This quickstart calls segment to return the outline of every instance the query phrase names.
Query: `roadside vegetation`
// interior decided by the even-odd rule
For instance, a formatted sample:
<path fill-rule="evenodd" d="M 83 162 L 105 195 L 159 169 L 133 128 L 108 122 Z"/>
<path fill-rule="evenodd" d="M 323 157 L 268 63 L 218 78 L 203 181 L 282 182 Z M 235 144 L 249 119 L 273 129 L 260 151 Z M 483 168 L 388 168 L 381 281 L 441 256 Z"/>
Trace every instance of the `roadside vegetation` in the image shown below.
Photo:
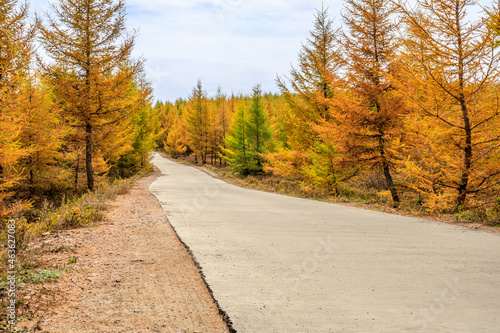
<path fill-rule="evenodd" d="M 316 11 L 311 32 L 299 52 L 298 63 L 287 76 L 276 78 L 281 94 L 263 94 L 256 84 L 251 95 L 225 95 L 220 88 L 215 96 L 208 96 L 199 81 L 188 99 L 156 104 L 165 135 L 159 144 L 173 157 L 219 168 L 229 177 L 239 177 L 243 182 L 279 192 L 336 201 L 365 203 L 411 215 L 446 216 L 458 222 L 473 222 L 491 226 L 500 226 L 500 110 L 497 102 L 500 84 L 499 57 L 500 10 L 495 3 L 484 10 L 474 1 L 421 0 L 413 9 L 404 3 L 385 0 L 346 0 L 340 18 L 343 28 L 335 29 L 327 8 Z M 483 11 L 481 18 L 469 14 Z"/>
<path fill-rule="evenodd" d="M 125 3 L 121 1 L 62 0 L 55 2 L 52 11 L 44 16 L 29 17 L 29 4 L 15 0 L 0 1 L 0 295 L 3 310 L 12 297 L 7 297 L 9 271 L 16 271 L 16 301 L 21 303 L 25 286 L 59 279 L 65 271 L 64 266 L 55 270 L 44 267 L 38 260 L 39 250 L 34 246 L 41 237 L 63 230 L 91 225 L 101 220 L 110 200 L 126 189 L 135 175 L 150 171 L 149 157 L 161 132 L 159 116 L 151 106 L 152 91 L 143 71 L 144 60 L 131 58 L 135 35 L 125 30 Z M 7 329 L 5 310 L 0 315 L 0 329 Z M 18 310 L 29 309 L 29 305 L 18 303 Z M 15 248 L 15 260 L 12 252 Z"/>

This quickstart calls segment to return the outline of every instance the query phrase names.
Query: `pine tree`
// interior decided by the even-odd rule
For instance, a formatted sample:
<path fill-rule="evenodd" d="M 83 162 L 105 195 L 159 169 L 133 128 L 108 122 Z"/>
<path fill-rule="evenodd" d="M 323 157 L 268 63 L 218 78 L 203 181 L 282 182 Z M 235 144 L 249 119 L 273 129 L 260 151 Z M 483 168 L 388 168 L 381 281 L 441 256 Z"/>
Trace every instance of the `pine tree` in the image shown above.
<path fill-rule="evenodd" d="M 229 164 L 233 170 L 242 175 L 247 175 L 251 172 L 250 161 L 250 156 L 248 140 L 248 132 L 247 123 L 246 106 L 240 105 L 233 117 L 228 135 L 226 136 L 225 143 L 227 147 L 222 149 L 223 157 Z"/>
<path fill-rule="evenodd" d="M 85 155 L 88 190 L 93 190 L 94 186 L 93 160 L 101 149 L 101 142 L 114 142 L 110 138 L 113 134 L 117 140 L 121 135 L 111 130 L 120 130 L 119 122 L 125 123 L 139 104 L 148 98 L 148 89 L 141 90 L 140 94 L 131 94 L 135 78 L 143 71 L 143 62 L 131 60 L 131 52 L 133 48 L 135 35 L 128 34 L 125 29 L 125 3 L 120 0 L 113 1 L 105 0 L 61 0 L 53 6 L 53 15 L 48 15 L 46 24 L 41 28 L 42 35 L 41 40 L 46 52 L 52 59 L 52 63 L 43 66 L 52 81 L 57 97 L 61 100 L 65 114 L 75 120 L 74 125 L 84 132 Z"/>

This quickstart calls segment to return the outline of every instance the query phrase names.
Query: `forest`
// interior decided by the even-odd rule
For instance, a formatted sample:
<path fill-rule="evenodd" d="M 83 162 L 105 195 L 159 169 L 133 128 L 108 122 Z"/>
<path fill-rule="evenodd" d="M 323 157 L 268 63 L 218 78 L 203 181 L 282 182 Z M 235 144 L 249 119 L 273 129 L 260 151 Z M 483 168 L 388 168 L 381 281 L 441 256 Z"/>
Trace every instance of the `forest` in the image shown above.
<path fill-rule="evenodd" d="M 500 10 L 495 4 L 483 10 L 474 0 L 419 0 L 415 6 L 388 0 L 343 0 L 344 9 L 337 15 L 342 27 L 336 29 L 327 7 L 315 12 L 311 30 L 298 53 L 297 65 L 287 74 L 275 78 L 279 93 L 265 93 L 257 82 L 248 95 L 226 94 L 220 87 L 214 96 L 207 96 L 200 79 L 188 99 L 153 104 L 153 92 L 144 69 L 145 59 L 131 57 L 137 35 L 126 30 L 126 6 L 123 1 L 59 0 L 45 16 L 29 17 L 29 5 L 13 0 L 0 0 L 0 213 L 2 234 L 10 218 L 18 220 L 21 235 L 38 234 L 88 219 L 94 213 L 83 197 L 106 191 L 115 182 L 152 168 L 148 162 L 154 149 L 163 149 L 172 157 L 231 171 L 239 177 L 266 179 L 289 184 L 314 196 L 370 200 L 407 211 L 426 214 L 456 214 L 490 224 L 500 224 L 500 81 L 499 62 Z"/>
<path fill-rule="evenodd" d="M 402 2 L 383 0 L 345 0 L 341 15 L 342 27 L 336 29 L 327 9 L 323 8 L 315 13 L 313 27 L 298 54 L 298 65 L 291 68 L 290 73 L 276 79 L 280 94 L 264 94 L 257 83 L 250 96 L 227 96 L 219 89 L 216 96 L 208 97 L 199 81 L 188 100 L 179 99 L 174 103 L 159 103 L 154 107 L 160 110 L 164 135 L 161 144 L 173 157 L 195 155 L 194 162 L 223 166 L 227 165 L 240 176 L 259 175 L 278 177 L 282 181 L 292 181 L 303 190 L 335 197 L 364 197 L 412 212 L 427 214 L 450 213 L 493 224 L 500 223 L 500 128 L 498 52 L 500 28 L 499 7 L 486 8 L 480 18 L 469 15 L 481 9 L 476 1 L 421 0 L 414 8 Z"/>
<path fill-rule="evenodd" d="M 89 223 L 99 215 L 97 207 L 112 188 L 113 181 L 129 177 L 149 167 L 149 156 L 162 130 L 151 106 L 152 90 L 144 71 L 144 59 L 133 59 L 131 55 L 136 35 L 125 28 L 126 10 L 124 1 L 63 0 L 54 4 L 51 11 L 44 16 L 30 17 L 28 4 L 12 0 L 0 0 L 0 215 L 2 236 L 6 235 L 8 219 L 17 220 L 17 245 L 20 250 L 32 238 L 55 229 Z"/>

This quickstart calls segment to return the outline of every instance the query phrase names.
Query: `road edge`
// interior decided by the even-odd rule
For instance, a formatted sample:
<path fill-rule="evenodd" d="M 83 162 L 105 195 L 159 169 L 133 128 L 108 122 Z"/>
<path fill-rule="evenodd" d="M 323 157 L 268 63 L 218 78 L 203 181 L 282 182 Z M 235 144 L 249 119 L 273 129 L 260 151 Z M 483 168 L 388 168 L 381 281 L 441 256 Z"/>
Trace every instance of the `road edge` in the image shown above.
<path fill-rule="evenodd" d="M 205 275 L 201 266 L 197 260 L 193 252 L 187 244 L 182 240 L 177 231 L 170 221 L 161 204 L 157 196 L 150 190 L 150 186 L 160 178 L 163 175 L 161 174 L 152 182 L 148 188 L 148 190 L 156 199 L 161 208 L 166 219 L 174 232 L 176 236 L 179 241 L 189 254 L 195 265 L 201 277 L 204 284 L 209 292 L 210 296 L 218 310 L 230 333 L 237 333 L 237 331 L 233 328 L 233 324 L 229 316 L 226 311 L 222 309 L 219 303 L 215 297 L 213 291 L 207 281 Z M 159 170 L 155 165 L 154 168 Z"/>

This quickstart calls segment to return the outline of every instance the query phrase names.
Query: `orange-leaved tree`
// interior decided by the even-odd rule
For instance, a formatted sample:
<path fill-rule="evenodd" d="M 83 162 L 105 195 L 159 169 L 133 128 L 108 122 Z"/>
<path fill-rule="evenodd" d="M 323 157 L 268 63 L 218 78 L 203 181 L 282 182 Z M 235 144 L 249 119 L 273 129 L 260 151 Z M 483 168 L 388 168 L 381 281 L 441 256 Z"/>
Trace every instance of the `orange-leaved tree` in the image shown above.
<path fill-rule="evenodd" d="M 500 58 L 497 50 L 498 38 L 487 26 L 484 19 L 472 20 L 467 13 L 478 9 L 476 0 L 420 0 L 416 9 L 412 9 L 400 2 L 399 6 L 408 28 L 404 33 L 404 48 L 402 59 L 407 73 L 403 88 L 410 106 L 419 113 L 408 118 L 415 129 L 408 140 L 409 156 L 405 164 L 407 171 L 413 175 L 415 188 L 428 202 L 428 206 L 443 206 L 447 203 L 456 210 L 465 205 L 469 196 L 487 191 L 500 182 L 500 148 L 499 123 L 500 113 L 498 83 L 499 75 L 498 67 Z"/>
<path fill-rule="evenodd" d="M 405 111 L 401 98 L 395 92 L 394 78 L 396 74 L 396 63 L 398 47 L 394 17 L 396 7 L 388 0 L 347 0 L 342 17 L 345 29 L 340 38 L 342 46 L 345 75 L 340 90 L 334 100 L 333 117 L 337 117 L 340 131 L 336 132 L 341 143 L 339 149 L 344 160 L 351 164 L 367 169 L 377 169 L 383 172 L 386 184 L 391 193 L 393 204 L 397 206 L 400 201 L 393 176 L 396 162 L 393 151 L 403 134 L 402 117 Z"/>
<path fill-rule="evenodd" d="M 298 68 L 292 68 L 288 82 L 290 89 L 284 79 L 278 78 L 277 83 L 287 101 L 288 107 L 282 115 L 284 128 L 287 133 L 286 146 L 275 153 L 266 155 L 268 162 L 266 170 L 282 176 L 301 179 L 339 193 L 339 183 L 351 177 L 354 173 L 349 169 L 340 167 L 337 162 L 338 158 L 335 134 L 330 133 L 325 135 L 326 128 L 329 132 L 337 121 L 332 117 L 331 106 L 337 89 L 332 79 L 339 75 L 342 66 L 340 48 L 337 38 L 339 31 L 334 29 L 333 22 L 328 16 L 328 9 L 323 9 L 316 12 L 314 24 L 314 29 L 310 32 L 310 36 L 299 53 L 299 63 Z"/>
<path fill-rule="evenodd" d="M 28 5 L 18 6 L 17 0 L 0 0 L 0 217 L 9 213 L 5 200 L 11 195 L 8 190 L 22 179 L 22 170 L 18 164 L 21 158 L 28 154 L 27 149 L 22 147 L 20 140 L 20 134 L 27 119 L 26 115 L 27 95 L 30 67 L 34 55 L 33 40 L 35 33 L 36 25 L 31 25 L 27 22 L 28 12 Z"/>

